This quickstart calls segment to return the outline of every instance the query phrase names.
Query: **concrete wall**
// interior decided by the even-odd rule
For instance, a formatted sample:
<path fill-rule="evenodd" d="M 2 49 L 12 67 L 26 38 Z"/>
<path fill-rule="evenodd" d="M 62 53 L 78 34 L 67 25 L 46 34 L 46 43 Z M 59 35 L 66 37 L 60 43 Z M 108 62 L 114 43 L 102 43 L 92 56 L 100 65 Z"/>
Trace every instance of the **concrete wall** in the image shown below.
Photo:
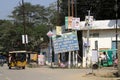
<path fill-rule="evenodd" d="M 98 50 L 101 48 L 110 48 L 111 50 L 112 46 L 112 41 L 116 41 L 116 38 L 115 29 L 100 29 L 96 30 L 90 30 L 89 33 L 90 34 L 89 39 L 90 44 L 89 51 L 90 52 L 86 52 L 86 49 L 83 45 L 83 55 L 84 53 L 83 60 L 83 67 L 86 67 L 86 61 L 88 65 L 91 64 L 92 50 L 93 49 L 95 49 L 95 41 L 98 41 Z M 83 42 L 86 42 L 87 40 L 87 30 L 83 31 Z M 91 36 L 91 34 L 95 34 L 93 33 L 97 33 L 100 35 L 97 37 Z M 119 33 L 118 37 L 118 41 L 120 41 L 120 30 L 118 30 L 118 35 Z M 86 59 L 87 55 L 89 57 L 87 58 L 88 60 L 87 62 Z"/>

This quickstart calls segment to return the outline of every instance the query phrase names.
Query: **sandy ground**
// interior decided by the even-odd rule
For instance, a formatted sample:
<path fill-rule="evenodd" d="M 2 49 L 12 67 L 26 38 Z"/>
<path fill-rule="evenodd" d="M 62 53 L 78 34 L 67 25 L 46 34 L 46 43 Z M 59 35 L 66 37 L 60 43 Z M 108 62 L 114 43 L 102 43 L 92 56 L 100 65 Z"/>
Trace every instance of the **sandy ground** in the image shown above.
<path fill-rule="evenodd" d="M 4 67 L 0 67 L 0 80 L 26 80 L 24 79 L 29 80 L 120 80 L 120 77 L 118 78 L 113 75 L 113 73 L 117 72 L 117 69 L 116 69 L 112 67 L 103 67 L 99 69 L 94 70 L 90 69 L 67 69 L 57 68 L 53 69 L 45 66 L 46 67 L 32 68 L 28 68 L 27 66 L 25 70 L 9 70 L 7 66 L 5 65 Z M 8 79 L 5 79 L 6 77 L 7 76 Z M 22 76 L 24 75 L 24 77 L 20 77 Z M 17 76 L 14 76 L 15 75 Z"/>
<path fill-rule="evenodd" d="M 88 73 L 81 75 L 81 79 L 79 80 L 120 80 L 120 77 L 117 77 L 113 74 L 117 72 L 117 69 L 116 69 L 112 67 L 103 67 L 103 68 L 95 70 L 93 70 L 89 73 Z M 77 76 L 77 75 L 76 74 L 76 76 Z"/>

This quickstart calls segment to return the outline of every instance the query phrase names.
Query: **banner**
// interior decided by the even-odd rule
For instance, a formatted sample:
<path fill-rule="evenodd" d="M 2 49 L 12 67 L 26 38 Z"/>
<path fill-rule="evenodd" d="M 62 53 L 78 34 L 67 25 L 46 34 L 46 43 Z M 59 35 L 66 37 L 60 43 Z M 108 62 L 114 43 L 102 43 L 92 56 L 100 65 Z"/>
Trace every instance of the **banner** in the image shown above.
<path fill-rule="evenodd" d="M 72 29 L 72 21 L 73 17 L 68 17 L 68 29 Z"/>
<path fill-rule="evenodd" d="M 74 17 L 69 16 L 71 17 L 65 17 L 65 25 L 66 29 L 72 29 L 72 18 Z"/>
<path fill-rule="evenodd" d="M 72 21 L 72 29 L 76 30 L 80 30 L 80 18 L 73 18 Z"/>
<path fill-rule="evenodd" d="M 56 26 L 56 35 L 61 35 L 62 33 L 62 26 Z"/>
<path fill-rule="evenodd" d="M 94 63 L 98 62 L 98 57 L 99 59 L 98 55 L 98 51 L 93 49 L 92 52 L 92 63 Z"/>
<path fill-rule="evenodd" d="M 68 17 L 65 17 L 65 29 L 68 29 Z"/>
<path fill-rule="evenodd" d="M 28 43 L 28 35 L 22 35 L 22 42 L 23 44 Z"/>
<path fill-rule="evenodd" d="M 65 17 L 65 28 L 67 29 L 80 30 L 80 18 L 76 18 L 69 16 L 71 17 Z"/>
<path fill-rule="evenodd" d="M 86 23 L 84 24 L 89 24 L 89 26 L 90 28 L 93 24 L 93 16 L 85 16 L 85 21 Z"/>

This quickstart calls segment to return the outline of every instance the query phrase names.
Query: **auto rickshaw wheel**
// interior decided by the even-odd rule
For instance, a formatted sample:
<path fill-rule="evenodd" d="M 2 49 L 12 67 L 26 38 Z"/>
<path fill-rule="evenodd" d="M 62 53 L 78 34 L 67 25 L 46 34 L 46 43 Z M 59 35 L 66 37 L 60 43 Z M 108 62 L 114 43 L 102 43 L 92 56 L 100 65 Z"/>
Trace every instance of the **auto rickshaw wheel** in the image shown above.
<path fill-rule="evenodd" d="M 25 66 L 23 66 L 22 69 L 25 69 Z"/>
<path fill-rule="evenodd" d="M 8 68 L 11 69 L 11 67 Z"/>

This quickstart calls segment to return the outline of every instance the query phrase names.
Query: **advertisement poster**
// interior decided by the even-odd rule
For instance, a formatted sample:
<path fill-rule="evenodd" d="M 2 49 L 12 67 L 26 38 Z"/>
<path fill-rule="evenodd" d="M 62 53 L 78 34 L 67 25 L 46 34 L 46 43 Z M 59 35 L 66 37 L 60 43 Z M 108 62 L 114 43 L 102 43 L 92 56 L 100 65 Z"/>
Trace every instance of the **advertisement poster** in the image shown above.
<path fill-rule="evenodd" d="M 56 26 L 56 35 L 61 35 L 62 33 L 62 26 Z"/>
<path fill-rule="evenodd" d="M 73 18 L 72 23 L 72 29 L 76 30 L 80 30 L 80 18 Z"/>
<path fill-rule="evenodd" d="M 93 25 L 93 16 L 85 16 L 85 20 L 87 24 L 88 23 L 91 28 Z"/>
<path fill-rule="evenodd" d="M 74 17 L 69 16 L 71 17 L 65 17 L 65 25 L 66 29 L 72 29 L 72 18 Z"/>
<path fill-rule="evenodd" d="M 92 50 L 92 63 L 94 63 L 98 62 L 98 51 L 96 50 Z"/>

